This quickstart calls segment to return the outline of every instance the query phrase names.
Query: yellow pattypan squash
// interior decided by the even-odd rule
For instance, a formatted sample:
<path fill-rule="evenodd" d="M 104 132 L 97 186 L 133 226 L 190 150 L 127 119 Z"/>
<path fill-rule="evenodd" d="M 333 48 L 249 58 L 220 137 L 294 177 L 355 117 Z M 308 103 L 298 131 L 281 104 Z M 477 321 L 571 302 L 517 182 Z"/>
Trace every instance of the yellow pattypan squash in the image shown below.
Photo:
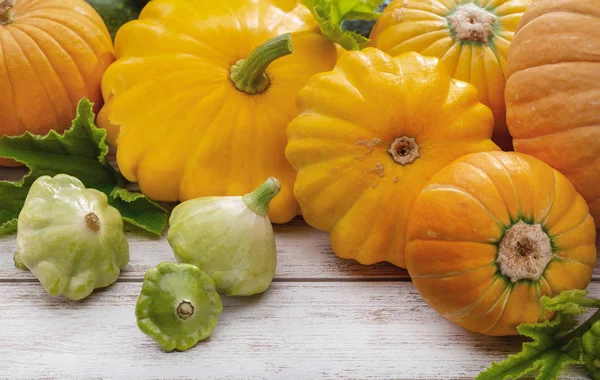
<path fill-rule="evenodd" d="M 506 124 L 506 112 L 504 98 L 504 90 L 507 71 L 508 50 L 520 19 L 532 0 L 393 0 L 379 19 L 372 32 L 370 45 L 393 55 L 409 51 L 440 58 L 454 78 L 471 83 L 479 90 L 479 100 L 493 111 L 495 122 L 494 141 L 504 148 L 511 148 L 511 139 Z"/>
<path fill-rule="evenodd" d="M 124 25 L 117 34 L 115 44 L 117 60 L 108 70 L 103 78 L 102 91 L 107 104 L 99 115 L 99 124 L 108 130 L 109 141 L 117 147 L 117 163 L 127 180 L 138 182 L 142 192 L 153 199 L 163 201 L 184 201 L 195 197 L 224 195 L 242 195 L 251 191 L 271 176 L 278 178 L 282 186 L 280 194 L 271 203 L 269 216 L 274 223 L 287 222 L 299 213 L 299 208 L 292 193 L 296 173 L 285 158 L 286 126 L 297 114 L 296 97 L 298 90 L 316 73 L 330 70 L 335 64 L 337 53 L 336 45 L 321 35 L 317 23 L 308 9 L 295 0 L 213 0 L 201 1 L 179 0 L 152 0 L 143 10 L 139 19 Z"/>
<path fill-rule="evenodd" d="M 299 94 L 300 115 L 289 124 L 286 155 L 298 173 L 295 192 L 305 218 L 312 226 L 329 232 L 333 251 L 343 258 L 353 258 L 364 264 L 388 261 L 398 266 L 405 267 L 404 254 L 408 215 L 414 201 L 426 182 L 440 169 L 467 153 L 499 149 L 492 141 L 493 117 L 490 109 L 479 102 L 476 89 L 470 84 L 452 79 L 437 58 L 427 58 L 415 53 L 406 53 L 394 58 L 376 49 L 368 48 L 360 52 L 349 52 L 344 54 L 333 71 L 315 75 Z"/>

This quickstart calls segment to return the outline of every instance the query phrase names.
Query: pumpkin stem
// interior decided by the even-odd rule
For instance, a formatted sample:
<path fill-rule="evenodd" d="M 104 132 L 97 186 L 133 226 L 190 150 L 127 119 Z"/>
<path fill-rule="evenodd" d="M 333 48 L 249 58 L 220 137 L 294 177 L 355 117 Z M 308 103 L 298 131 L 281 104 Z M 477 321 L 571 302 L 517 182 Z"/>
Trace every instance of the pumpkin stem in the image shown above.
<path fill-rule="evenodd" d="M 13 22 L 14 20 L 14 14 L 12 8 L 14 7 L 15 1 L 16 0 L 0 0 L 0 25 L 7 25 Z"/>
<path fill-rule="evenodd" d="M 247 58 L 239 60 L 231 69 L 230 78 L 238 90 L 242 91 L 249 94 L 255 94 L 263 92 L 269 87 L 270 83 L 269 79 L 265 72 L 266 69 L 274 60 L 292 53 L 292 45 L 291 34 L 287 33 L 268 40 L 254 49 Z"/>
<path fill-rule="evenodd" d="M 195 309 L 191 302 L 187 301 L 182 301 L 178 306 L 176 310 L 178 317 L 185 320 L 186 319 L 190 318 L 194 313 Z"/>
<path fill-rule="evenodd" d="M 403 137 L 396 138 L 393 143 L 392 143 L 388 152 L 397 163 L 404 166 L 413 162 L 420 156 L 419 151 L 419 145 L 416 143 L 415 138 L 410 138 L 406 136 L 401 136 Z"/>
<path fill-rule="evenodd" d="M 274 197 L 278 194 L 281 188 L 280 182 L 275 177 L 271 177 L 258 188 L 252 192 L 243 196 L 243 201 L 250 210 L 263 217 L 267 215 L 269 207 L 269 204 Z"/>
<path fill-rule="evenodd" d="M 467 41 L 488 44 L 493 35 L 497 17 L 488 11 L 472 3 L 461 5 L 455 11 L 447 17 L 451 29 L 456 39 L 465 42 Z"/>
<path fill-rule="evenodd" d="M 513 282 L 524 280 L 530 280 L 537 281 L 542 275 L 547 266 L 553 258 L 553 253 L 549 237 L 543 230 L 540 224 L 531 225 L 520 221 L 507 230 L 500 244 L 496 262 L 502 274 L 509 278 Z"/>

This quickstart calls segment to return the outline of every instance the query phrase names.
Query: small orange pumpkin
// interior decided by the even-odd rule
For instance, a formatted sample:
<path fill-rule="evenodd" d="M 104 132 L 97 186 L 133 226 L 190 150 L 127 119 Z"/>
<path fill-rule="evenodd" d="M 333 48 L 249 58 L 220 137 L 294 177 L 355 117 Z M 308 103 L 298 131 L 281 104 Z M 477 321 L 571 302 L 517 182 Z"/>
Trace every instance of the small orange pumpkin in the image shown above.
<path fill-rule="evenodd" d="M 585 201 L 564 176 L 540 160 L 519 153 L 489 152 L 467 155 L 438 172 L 427 184 L 415 202 L 410 214 L 406 252 L 407 268 L 417 289 L 426 301 L 445 318 L 467 329 L 489 335 L 513 335 L 519 323 L 543 321 L 551 316 L 541 308 L 540 296 L 554 296 L 565 290 L 585 289 L 589 283 L 596 260 L 595 225 Z"/>
<path fill-rule="evenodd" d="M 506 86 L 507 121 L 510 132 L 514 139 L 515 150 L 534 156 L 546 162 L 565 175 L 588 202 L 592 215 L 600 225 L 600 33 L 600 0 L 538 0 L 526 11 L 519 25 L 508 55 L 508 78 Z"/>
<path fill-rule="evenodd" d="M 100 81 L 105 70 L 114 59 L 112 43 L 104 22 L 92 7 L 83 0 L 0 0 L 0 103 L 2 107 L 0 114 L 0 135 L 14 136 L 29 131 L 35 134 L 44 134 L 53 129 L 60 133 L 70 127 L 80 98 L 86 97 L 95 103 L 95 111 L 99 110 L 102 104 Z M 0 165 L 14 165 L 14 161 L 0 159 Z"/>

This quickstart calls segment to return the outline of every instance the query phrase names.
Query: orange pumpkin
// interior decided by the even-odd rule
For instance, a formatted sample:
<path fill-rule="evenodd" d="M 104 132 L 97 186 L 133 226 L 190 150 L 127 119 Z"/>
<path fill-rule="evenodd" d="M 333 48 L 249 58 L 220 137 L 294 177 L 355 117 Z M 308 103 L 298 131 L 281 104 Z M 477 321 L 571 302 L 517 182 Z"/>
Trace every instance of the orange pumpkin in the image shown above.
<path fill-rule="evenodd" d="M 548 163 L 565 175 L 588 202 L 592 216 L 600 223 L 600 33 L 600 0 L 538 0 L 528 9 L 521 20 L 509 51 L 508 66 L 508 80 L 506 86 L 507 123 L 514 140 L 515 150 L 532 155 Z"/>
<path fill-rule="evenodd" d="M 415 202 L 410 214 L 406 251 L 407 268 L 417 289 L 428 303 L 447 319 L 467 329 L 490 335 L 509 335 L 517 333 L 516 328 L 520 323 L 542 321 L 551 316 L 543 311 L 540 302 L 541 295 L 554 296 L 564 290 L 585 289 L 590 281 L 596 258 L 594 221 L 584 200 L 565 177 L 545 163 L 530 156 L 512 152 L 487 152 L 467 155 L 438 172 L 427 184 Z"/>
<path fill-rule="evenodd" d="M 45 134 L 51 129 L 61 132 L 70 127 L 76 111 L 77 104 L 83 96 L 95 103 L 95 112 L 102 106 L 100 83 L 104 71 L 114 59 L 111 39 L 101 18 L 92 7 L 82 0 L 0 0 L 0 103 L 2 107 L 0 114 L 0 135 L 19 135 L 27 131 L 36 134 Z M 14 161 L 0 159 L 0 165 L 13 165 Z"/>

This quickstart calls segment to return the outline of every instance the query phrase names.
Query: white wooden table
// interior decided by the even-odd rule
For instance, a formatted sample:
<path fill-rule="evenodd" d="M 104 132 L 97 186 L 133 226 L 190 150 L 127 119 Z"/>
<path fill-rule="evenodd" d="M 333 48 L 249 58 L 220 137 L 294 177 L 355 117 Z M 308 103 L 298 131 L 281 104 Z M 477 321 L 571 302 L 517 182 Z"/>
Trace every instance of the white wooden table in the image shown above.
<path fill-rule="evenodd" d="M 498 361 L 519 350 L 523 340 L 517 337 L 494 338 L 468 332 L 448 322 L 438 315 L 420 298 L 405 270 L 385 264 L 362 266 L 353 261 L 339 259 L 331 251 L 326 234 L 311 228 L 299 218 L 286 225 L 276 226 L 278 265 L 276 277 L 270 289 L 262 295 L 248 298 L 223 298 L 224 308 L 213 336 L 185 352 L 166 353 L 137 329 L 134 310 L 145 271 L 161 262 L 175 260 L 164 235 L 161 239 L 129 234 L 131 260 L 115 285 L 95 292 L 86 300 L 75 302 L 48 295 L 33 275 L 14 267 L 15 235 L 0 238 L 0 379 L 166 379 L 433 379 L 472 379 L 494 360 Z M 589 290 L 592 295 L 600 297 L 600 264 L 596 269 Z M 580 370 L 569 370 L 561 379 L 585 379 L 585 373 Z M 1 169 L 0 179 L 15 179 L 19 171 Z"/>

